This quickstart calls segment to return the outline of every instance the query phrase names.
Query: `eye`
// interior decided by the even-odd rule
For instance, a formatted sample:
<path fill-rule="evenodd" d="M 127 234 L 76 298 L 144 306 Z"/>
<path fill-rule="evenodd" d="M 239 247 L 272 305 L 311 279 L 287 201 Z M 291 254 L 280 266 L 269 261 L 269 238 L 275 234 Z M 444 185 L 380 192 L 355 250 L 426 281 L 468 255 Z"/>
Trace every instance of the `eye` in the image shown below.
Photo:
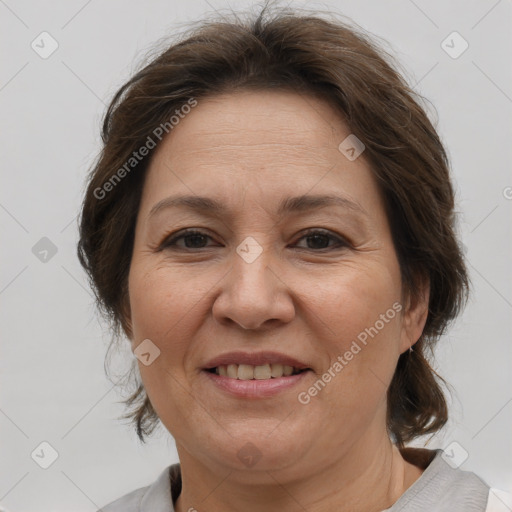
<path fill-rule="evenodd" d="M 189 230 L 182 231 L 168 238 L 162 243 L 161 248 L 195 249 L 200 249 L 206 247 L 207 240 L 213 238 L 204 232 L 193 229 L 187 229 Z M 185 245 L 179 244 L 177 243 L 183 240 Z"/>
<path fill-rule="evenodd" d="M 325 230 L 316 229 L 312 229 L 302 236 L 299 240 L 303 239 L 307 240 L 307 247 L 298 247 L 302 249 L 304 248 L 306 249 L 317 250 L 334 249 L 343 247 L 347 247 L 349 245 L 344 239 L 339 236 L 335 235 L 329 231 Z M 329 242 L 333 241 L 334 245 L 329 246 Z"/>
<path fill-rule="evenodd" d="M 212 240 L 211 236 L 204 232 L 196 229 L 188 229 L 169 236 L 161 245 L 161 249 L 181 249 L 185 250 L 190 249 L 198 249 L 207 248 L 208 240 Z M 300 247 L 297 243 L 296 247 L 302 249 L 318 251 L 341 248 L 350 245 L 342 237 L 335 235 L 330 231 L 318 229 L 311 229 L 304 234 L 299 240 L 306 240 L 306 247 Z"/>

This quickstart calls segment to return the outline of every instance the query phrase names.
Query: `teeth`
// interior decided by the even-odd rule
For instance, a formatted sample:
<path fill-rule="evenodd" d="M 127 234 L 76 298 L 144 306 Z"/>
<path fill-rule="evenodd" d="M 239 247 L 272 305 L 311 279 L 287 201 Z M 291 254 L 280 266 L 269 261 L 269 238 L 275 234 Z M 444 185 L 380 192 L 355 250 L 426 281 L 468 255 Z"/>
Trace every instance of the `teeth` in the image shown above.
<path fill-rule="evenodd" d="M 238 364 L 238 379 L 243 380 L 249 380 L 254 378 L 254 367 L 249 365 L 244 364 L 240 364 L 239 366 Z"/>
<path fill-rule="evenodd" d="M 291 366 L 275 363 L 277 364 L 268 364 L 253 366 L 254 365 L 242 364 L 238 365 L 236 364 L 222 365 L 214 369 L 217 375 L 225 376 L 241 380 L 250 380 L 254 379 L 259 380 L 263 380 L 273 378 L 279 378 L 285 376 L 289 376 L 293 374 L 299 373 L 299 370 Z"/>
<path fill-rule="evenodd" d="M 288 376 L 292 374 L 293 372 L 293 367 L 284 365 L 283 370 L 283 372 L 284 376 Z"/>
<path fill-rule="evenodd" d="M 227 366 L 227 376 L 231 378 L 237 378 L 238 376 L 238 365 L 232 364 L 231 364 Z"/>
<path fill-rule="evenodd" d="M 277 377 L 281 377 L 283 374 L 283 365 L 281 364 L 272 364 L 271 367 L 271 376 L 275 378 Z"/>
<path fill-rule="evenodd" d="M 271 377 L 271 367 L 269 364 L 265 364 L 267 365 L 255 366 L 253 371 L 254 375 L 254 378 L 260 380 L 266 379 L 270 379 Z"/>

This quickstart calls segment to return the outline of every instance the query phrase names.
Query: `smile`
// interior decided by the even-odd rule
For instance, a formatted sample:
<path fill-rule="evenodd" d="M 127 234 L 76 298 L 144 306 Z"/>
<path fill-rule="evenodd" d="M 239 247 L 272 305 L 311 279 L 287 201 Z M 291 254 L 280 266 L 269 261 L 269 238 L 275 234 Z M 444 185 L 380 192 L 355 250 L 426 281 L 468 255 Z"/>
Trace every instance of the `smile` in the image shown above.
<path fill-rule="evenodd" d="M 279 378 L 294 375 L 305 371 L 305 369 L 300 369 L 287 365 L 276 363 L 272 364 L 257 365 L 241 364 L 220 365 L 207 371 L 225 377 L 241 380 L 265 380 L 273 378 Z"/>

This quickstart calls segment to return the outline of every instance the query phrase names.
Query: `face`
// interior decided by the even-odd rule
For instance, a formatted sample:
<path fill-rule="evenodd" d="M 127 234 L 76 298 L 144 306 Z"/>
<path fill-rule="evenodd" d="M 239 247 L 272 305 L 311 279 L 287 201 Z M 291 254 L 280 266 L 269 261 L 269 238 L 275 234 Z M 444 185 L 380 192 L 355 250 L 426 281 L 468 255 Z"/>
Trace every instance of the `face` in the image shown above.
<path fill-rule="evenodd" d="M 364 153 L 353 161 L 337 148 L 351 132 L 329 105 L 321 100 L 285 92 L 242 92 L 201 100 L 160 145 L 148 170 L 138 217 L 129 280 L 130 321 L 134 351 L 145 340 L 146 364 L 138 362 L 144 386 L 159 417 L 175 439 L 180 455 L 212 468 L 248 470 L 248 457 L 257 457 L 257 469 L 310 472 L 323 466 L 326 459 L 342 458 L 356 449 L 369 449 L 385 437 L 386 395 L 399 355 L 419 338 L 425 319 L 425 310 L 402 302 L 400 271 L 382 199 Z M 296 375 L 281 376 L 279 364 L 292 361 L 307 369 Z M 221 367 L 236 360 L 254 365 L 228 368 L 228 377 Z M 221 376 L 207 371 L 216 365 Z"/>

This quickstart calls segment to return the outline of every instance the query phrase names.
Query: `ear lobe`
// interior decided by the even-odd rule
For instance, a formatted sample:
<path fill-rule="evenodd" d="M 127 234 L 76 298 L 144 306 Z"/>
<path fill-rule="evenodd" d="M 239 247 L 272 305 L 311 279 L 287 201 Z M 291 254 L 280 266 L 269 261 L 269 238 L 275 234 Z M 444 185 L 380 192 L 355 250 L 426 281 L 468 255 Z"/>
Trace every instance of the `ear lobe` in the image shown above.
<path fill-rule="evenodd" d="M 409 295 L 402 322 L 402 331 L 400 353 L 403 353 L 414 345 L 422 335 L 429 311 L 430 283 L 427 278 L 418 279 L 418 288 L 414 296 Z"/>

